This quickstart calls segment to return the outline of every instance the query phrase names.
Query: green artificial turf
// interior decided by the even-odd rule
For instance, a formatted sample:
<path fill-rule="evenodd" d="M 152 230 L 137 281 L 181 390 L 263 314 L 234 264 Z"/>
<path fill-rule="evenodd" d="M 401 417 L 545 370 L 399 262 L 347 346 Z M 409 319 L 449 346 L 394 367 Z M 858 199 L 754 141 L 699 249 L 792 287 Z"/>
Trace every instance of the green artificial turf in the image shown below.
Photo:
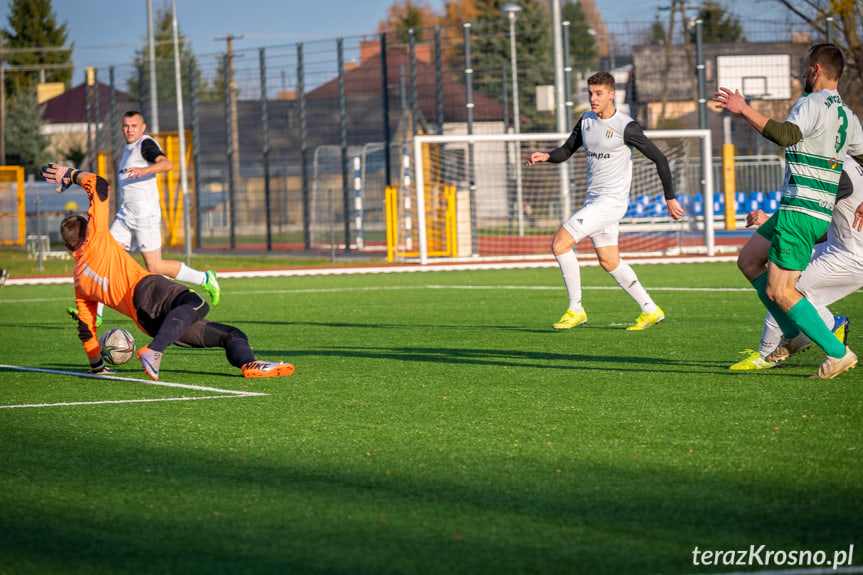
<path fill-rule="evenodd" d="M 0 573 L 228 573 L 572 573 L 613 574 L 753 572 L 794 566 L 693 565 L 693 550 L 750 550 L 750 544 L 777 551 L 835 552 L 863 542 L 863 401 L 861 368 L 829 381 L 809 380 L 824 355 L 815 346 L 780 369 L 740 373 L 727 370 L 743 349 L 758 347 L 764 310 L 733 264 L 634 266 L 668 319 L 644 332 L 626 331 L 640 311 L 607 274 L 594 267 L 582 270 L 588 323 L 565 333 L 550 329 L 567 305 L 557 268 L 222 280 L 223 301 L 208 317 L 244 329 L 259 359 L 291 361 L 298 369 L 290 378 L 243 379 L 218 350 L 168 349 L 161 367 L 161 382 L 262 394 L 239 397 L 207 390 L 152 385 L 135 359 L 118 369 L 122 381 L 0 368 L 0 406 L 49 405 L 0 409 Z M 82 374 L 87 364 L 75 328 L 62 312 L 72 301 L 71 286 L 8 286 L 0 291 L 0 364 Z M 853 316 L 849 345 L 863 350 L 854 321 L 862 321 L 863 293 L 857 292 L 834 306 L 834 313 Z M 126 327 L 142 345 L 147 339 L 130 321 L 107 309 L 104 328 Z M 853 560 L 863 563 L 863 546 Z M 136 401 L 185 398 L 189 401 Z"/>

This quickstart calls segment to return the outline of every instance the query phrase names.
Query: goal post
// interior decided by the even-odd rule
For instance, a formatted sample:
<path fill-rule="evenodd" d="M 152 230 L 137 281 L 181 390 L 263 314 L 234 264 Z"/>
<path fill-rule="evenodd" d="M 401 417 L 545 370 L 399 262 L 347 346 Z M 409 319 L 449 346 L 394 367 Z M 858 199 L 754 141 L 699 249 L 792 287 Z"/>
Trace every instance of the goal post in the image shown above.
<path fill-rule="evenodd" d="M 523 133 L 519 134 L 417 135 L 413 141 L 413 174 L 418 255 L 420 264 L 427 264 L 430 256 L 426 231 L 426 194 L 436 186 L 453 186 L 457 193 L 470 194 L 470 201 L 459 203 L 476 213 L 458 214 L 457 222 L 468 222 L 473 249 L 458 248 L 459 257 L 466 258 L 521 259 L 549 257 L 551 238 L 563 221 L 582 206 L 586 195 L 587 174 L 582 148 L 562 165 L 542 164 L 519 170 L 514 169 L 517 162 L 522 165 L 531 152 L 550 150 L 569 138 L 569 133 Z M 681 221 L 674 221 L 668 215 L 655 165 L 637 151 L 633 151 L 633 172 L 629 208 L 620 225 L 620 250 L 626 254 L 675 255 L 685 253 L 714 255 L 713 180 L 712 144 L 709 129 L 688 130 L 651 130 L 644 132 L 667 156 L 672 172 L 674 191 L 687 213 Z M 589 239 L 577 246 L 578 251 L 589 250 Z"/>

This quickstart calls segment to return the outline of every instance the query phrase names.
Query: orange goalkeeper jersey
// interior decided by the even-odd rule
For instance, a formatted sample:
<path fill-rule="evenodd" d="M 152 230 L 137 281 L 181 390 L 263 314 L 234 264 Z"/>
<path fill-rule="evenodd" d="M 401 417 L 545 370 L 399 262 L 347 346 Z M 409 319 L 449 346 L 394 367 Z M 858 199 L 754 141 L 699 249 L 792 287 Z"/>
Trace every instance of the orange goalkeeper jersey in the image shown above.
<path fill-rule="evenodd" d="M 79 312 L 79 330 L 86 326 L 90 336 L 82 332 L 81 338 L 88 357 L 95 357 L 100 351 L 97 337 L 96 318 L 97 302 L 101 302 L 134 320 L 139 327 L 137 313 L 133 303 L 134 288 L 140 280 L 151 274 L 133 259 L 116 241 L 110 233 L 109 186 L 106 180 L 94 174 L 81 175 L 81 184 L 90 198 L 89 217 L 85 241 L 74 253 L 75 264 L 73 273 L 77 307 Z"/>

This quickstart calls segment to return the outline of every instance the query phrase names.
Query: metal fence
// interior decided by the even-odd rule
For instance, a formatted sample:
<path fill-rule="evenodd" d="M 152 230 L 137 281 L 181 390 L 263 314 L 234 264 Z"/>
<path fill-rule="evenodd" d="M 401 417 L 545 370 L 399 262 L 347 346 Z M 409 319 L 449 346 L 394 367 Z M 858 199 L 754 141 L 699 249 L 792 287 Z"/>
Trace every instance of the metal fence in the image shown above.
<path fill-rule="evenodd" d="M 359 250 L 356 240 L 358 220 L 367 234 L 362 250 L 384 250 L 384 189 L 404 179 L 401 150 L 418 133 L 504 133 L 513 131 L 513 83 L 519 86 L 521 132 L 553 130 L 554 110 L 543 110 L 541 85 L 554 85 L 553 54 L 529 49 L 519 55 L 516 83 L 509 76 L 508 26 L 503 18 L 499 21 L 323 41 L 197 56 L 183 64 L 185 128 L 192 136 L 192 232 L 194 249 L 291 251 L 310 252 L 330 248 L 333 242 L 346 253 Z M 568 127 L 585 107 L 584 77 L 599 68 L 612 71 L 619 82 L 619 106 L 651 129 L 661 120 L 673 128 L 698 127 L 689 35 L 677 30 L 670 48 L 657 43 L 651 35 L 653 23 L 610 23 L 595 36 L 597 57 L 587 65 L 574 54 L 582 69 L 567 70 Z M 96 79 L 109 85 L 88 100 L 89 168 L 95 169 L 95 153 L 120 149 L 119 121 L 129 108 L 143 111 L 151 128 L 154 122 L 146 64 L 140 63 L 96 70 Z M 747 48 L 758 44 L 760 52 L 791 51 L 792 74 L 817 32 L 788 23 L 748 23 Z M 156 108 L 160 132 L 177 131 L 177 105 L 170 97 L 160 97 Z M 773 153 L 745 127 L 734 123 L 731 133 L 743 153 Z M 716 89 L 715 55 L 735 50 L 721 44 L 707 44 L 707 91 Z M 713 113 L 710 123 L 716 145 L 721 144 L 721 117 Z M 354 157 L 361 158 L 361 188 L 358 193 L 352 166 Z M 788 109 L 790 102 L 764 101 L 765 112 Z M 470 56 L 479 47 L 486 53 L 497 49 L 496 58 Z M 357 196 L 363 202 L 359 220 L 355 217 Z M 665 68 L 645 65 L 646 61 L 663 60 Z M 667 88 L 657 94 L 657 86 L 664 82 Z"/>

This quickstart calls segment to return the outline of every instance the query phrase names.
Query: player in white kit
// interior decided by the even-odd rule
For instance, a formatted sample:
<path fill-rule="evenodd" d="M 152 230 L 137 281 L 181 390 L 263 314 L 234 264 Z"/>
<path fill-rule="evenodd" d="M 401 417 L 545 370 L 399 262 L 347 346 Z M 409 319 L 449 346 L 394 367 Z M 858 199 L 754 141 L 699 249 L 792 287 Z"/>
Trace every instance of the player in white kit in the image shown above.
<path fill-rule="evenodd" d="M 618 245 L 619 223 L 628 208 L 632 171 L 632 147 L 636 148 L 656 165 L 669 214 L 676 221 L 685 213 L 673 193 L 671 173 L 666 157 L 644 134 L 640 126 L 629 116 L 616 110 L 614 105 L 615 83 L 613 76 L 606 72 L 599 72 L 588 78 L 591 110 L 582 115 L 565 144 L 549 152 L 532 152 L 526 164 L 530 166 L 542 162 L 559 163 L 568 159 L 579 147 L 584 147 L 587 164 L 587 194 L 584 206 L 564 222 L 553 238 L 552 251 L 559 264 L 569 299 L 568 309 L 561 319 L 552 326 L 556 329 L 569 329 L 587 322 L 587 315 L 583 307 L 579 265 L 574 248 L 580 240 L 590 236 L 600 264 L 641 308 L 641 313 L 629 330 L 642 330 L 665 319 L 664 313 L 655 303 L 641 284 L 632 268 L 620 258 Z"/>
<path fill-rule="evenodd" d="M 120 206 L 110 230 L 111 235 L 128 251 L 140 250 L 148 271 L 169 277 L 185 283 L 201 286 L 210 296 L 215 307 L 220 302 L 221 290 L 214 271 L 198 271 L 177 260 L 162 259 L 161 210 L 156 175 L 171 170 L 173 166 L 154 139 L 145 134 L 146 126 L 142 114 L 137 111 L 129 111 L 124 115 L 122 129 L 127 143 L 119 164 L 118 183 Z M 77 320 L 77 308 L 71 307 L 67 311 L 72 318 Z M 99 304 L 97 325 L 101 324 L 103 304 Z"/>
<path fill-rule="evenodd" d="M 833 210 L 833 218 L 827 232 L 827 241 L 817 244 L 811 261 L 798 280 L 797 289 L 806 296 L 815 307 L 821 318 L 843 344 L 847 344 L 847 337 L 850 321 L 847 317 L 834 317 L 827 307 L 863 287 L 863 193 L 863 167 L 850 156 L 846 156 L 837 194 L 837 201 Z M 806 340 L 799 349 L 789 350 L 777 349 L 782 337 L 781 329 L 773 316 L 768 313 L 764 323 L 759 350 L 746 350 L 747 357 L 729 368 L 733 370 L 755 370 L 775 367 L 792 353 L 805 351 L 811 344 Z M 764 223 L 768 218 L 764 212 L 758 210 L 747 215 L 747 227 Z"/>

